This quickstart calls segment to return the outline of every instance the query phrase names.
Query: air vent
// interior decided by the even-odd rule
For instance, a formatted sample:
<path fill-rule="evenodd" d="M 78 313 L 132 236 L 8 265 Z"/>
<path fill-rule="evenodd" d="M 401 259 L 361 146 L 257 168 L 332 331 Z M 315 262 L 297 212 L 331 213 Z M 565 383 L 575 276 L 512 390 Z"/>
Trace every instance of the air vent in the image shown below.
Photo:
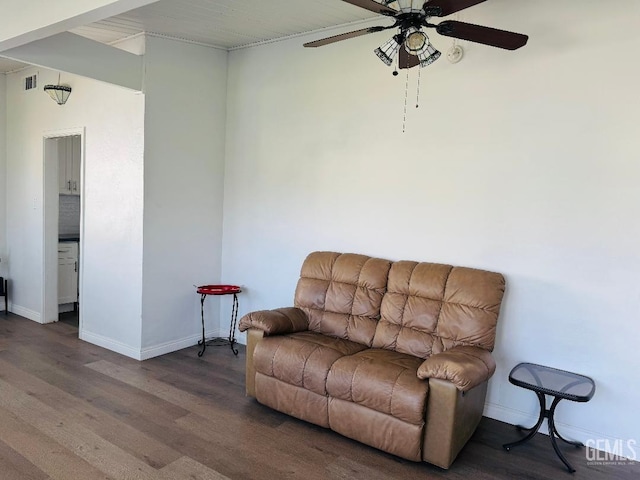
<path fill-rule="evenodd" d="M 27 91 L 33 90 L 37 89 L 37 75 L 34 74 L 34 75 L 26 77 L 24 80 L 24 90 Z"/>

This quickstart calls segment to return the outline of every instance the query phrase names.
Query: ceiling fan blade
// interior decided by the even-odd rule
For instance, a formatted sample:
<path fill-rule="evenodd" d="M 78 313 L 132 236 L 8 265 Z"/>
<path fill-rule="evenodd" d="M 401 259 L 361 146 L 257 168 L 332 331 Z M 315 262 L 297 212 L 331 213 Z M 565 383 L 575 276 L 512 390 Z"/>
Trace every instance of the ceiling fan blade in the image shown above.
<path fill-rule="evenodd" d="M 343 0 L 344 2 L 366 9 L 371 11 L 377 13 L 390 16 L 395 16 L 398 12 L 398 11 L 372 0 Z"/>
<path fill-rule="evenodd" d="M 318 47 L 337 42 L 344 40 L 361 36 L 379 31 L 379 30 L 374 27 L 371 27 L 334 36 L 311 42 L 305 43 L 303 47 Z"/>
<path fill-rule="evenodd" d="M 433 16 L 443 17 L 457 12 L 486 1 L 487 0 L 427 0 L 424 6 L 426 12 L 433 12 Z M 439 12 L 434 9 L 438 8 Z"/>
<path fill-rule="evenodd" d="M 417 56 L 409 54 L 404 47 L 401 47 L 399 53 L 398 61 L 398 65 L 400 69 L 409 69 L 419 65 L 420 62 Z"/>
<path fill-rule="evenodd" d="M 515 50 L 523 46 L 527 43 L 529 37 L 527 35 L 501 30 L 483 26 L 450 20 L 441 22 L 436 28 L 436 31 L 442 35 L 509 50 Z"/>

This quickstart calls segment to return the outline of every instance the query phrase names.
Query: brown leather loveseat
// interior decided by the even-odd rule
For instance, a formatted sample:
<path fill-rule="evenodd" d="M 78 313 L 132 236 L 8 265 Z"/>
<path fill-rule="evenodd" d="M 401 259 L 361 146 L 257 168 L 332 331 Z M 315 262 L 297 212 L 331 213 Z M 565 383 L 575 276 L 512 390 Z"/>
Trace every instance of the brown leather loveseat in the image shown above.
<path fill-rule="evenodd" d="M 409 460 L 426 461 L 447 469 L 476 428 L 482 416 L 488 380 L 496 369 L 491 353 L 494 345 L 496 324 L 505 286 L 503 275 L 480 270 L 408 261 L 394 262 L 362 255 L 315 251 L 305 259 L 295 294 L 294 307 L 249 313 L 240 320 L 240 331 L 248 331 L 246 393 L 271 408 L 335 431 L 345 436 Z"/>

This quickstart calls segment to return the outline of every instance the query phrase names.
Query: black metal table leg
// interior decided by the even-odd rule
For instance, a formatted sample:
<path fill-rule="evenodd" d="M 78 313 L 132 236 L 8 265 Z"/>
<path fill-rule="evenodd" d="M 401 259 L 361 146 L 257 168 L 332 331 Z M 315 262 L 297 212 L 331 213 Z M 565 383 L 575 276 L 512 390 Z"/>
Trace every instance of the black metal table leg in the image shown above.
<path fill-rule="evenodd" d="M 557 455 L 567 468 L 570 474 L 576 471 L 564 456 L 560 450 L 557 444 L 556 439 L 556 430 L 554 418 L 555 410 L 558 404 L 563 398 L 555 397 L 551 407 L 548 413 L 549 435 L 553 448 Z M 561 437 L 558 435 L 559 439 Z"/>
<path fill-rule="evenodd" d="M 520 440 L 502 445 L 507 452 L 512 448 L 523 444 L 529 441 L 535 436 L 546 417 L 548 421 L 549 436 L 552 446 L 557 455 L 566 467 L 570 474 L 576 471 L 568 461 L 559 448 L 557 444 L 556 437 L 567 443 L 578 447 L 583 446 L 580 442 L 575 442 L 567 440 L 559 434 L 555 425 L 554 417 L 556 408 L 558 404 L 562 399 L 561 397 L 555 397 L 553 401 L 550 409 L 546 409 L 545 395 L 540 392 L 535 392 L 538 397 L 540 404 L 540 414 L 538 420 L 534 426 L 530 428 L 516 425 L 516 429 L 530 432 Z"/>
<path fill-rule="evenodd" d="M 238 350 L 234 348 L 235 342 L 235 333 L 237 321 L 238 309 L 238 303 L 237 294 L 233 293 L 233 297 L 232 312 L 230 328 L 229 335 L 229 341 L 231 348 L 232 352 L 237 356 L 238 354 Z"/>
<path fill-rule="evenodd" d="M 529 431 L 528 435 L 517 441 L 509 443 L 503 445 L 503 447 L 506 451 L 510 451 L 511 448 L 521 445 L 527 442 L 535 436 L 542 424 L 546 415 L 546 407 L 545 398 L 544 394 L 539 392 L 535 392 L 538 398 L 540 405 L 540 412 L 538 420 L 534 426 L 530 428 L 525 427 L 521 426 L 516 426 L 516 429 L 520 430 Z"/>
<path fill-rule="evenodd" d="M 202 340 L 198 341 L 198 345 L 202 345 L 202 349 L 198 352 L 198 356 L 201 357 L 206 349 L 205 328 L 204 317 L 204 303 L 206 296 L 206 294 L 202 294 L 201 297 L 201 310 L 202 332 Z"/>
<path fill-rule="evenodd" d="M 553 432 L 554 432 L 556 437 L 566 443 L 574 446 L 578 448 L 580 447 L 584 447 L 585 446 L 582 442 L 569 440 L 563 437 L 558 431 L 555 425 L 555 421 L 554 420 L 553 428 Z"/>

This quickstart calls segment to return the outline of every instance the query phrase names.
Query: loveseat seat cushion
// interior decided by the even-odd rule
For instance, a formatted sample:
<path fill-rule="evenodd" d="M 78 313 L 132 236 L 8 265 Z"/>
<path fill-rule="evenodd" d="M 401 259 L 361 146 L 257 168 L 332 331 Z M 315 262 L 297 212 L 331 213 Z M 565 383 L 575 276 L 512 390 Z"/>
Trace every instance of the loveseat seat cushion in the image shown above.
<path fill-rule="evenodd" d="M 331 337 L 313 332 L 307 331 L 286 335 L 266 337 L 259 342 L 254 353 L 254 367 L 257 372 L 295 386 L 304 388 L 320 395 L 326 395 L 326 380 L 330 369 L 334 362 L 346 355 L 350 355 L 365 349 L 364 345 L 343 339 Z"/>
<path fill-rule="evenodd" d="M 421 359 L 405 354 L 383 349 L 368 349 L 349 356 L 345 356 L 335 361 L 329 372 L 327 380 L 327 392 L 331 397 L 358 404 L 408 423 L 422 426 L 424 422 L 428 389 L 428 382 L 417 378 L 417 369 L 423 363 Z"/>

